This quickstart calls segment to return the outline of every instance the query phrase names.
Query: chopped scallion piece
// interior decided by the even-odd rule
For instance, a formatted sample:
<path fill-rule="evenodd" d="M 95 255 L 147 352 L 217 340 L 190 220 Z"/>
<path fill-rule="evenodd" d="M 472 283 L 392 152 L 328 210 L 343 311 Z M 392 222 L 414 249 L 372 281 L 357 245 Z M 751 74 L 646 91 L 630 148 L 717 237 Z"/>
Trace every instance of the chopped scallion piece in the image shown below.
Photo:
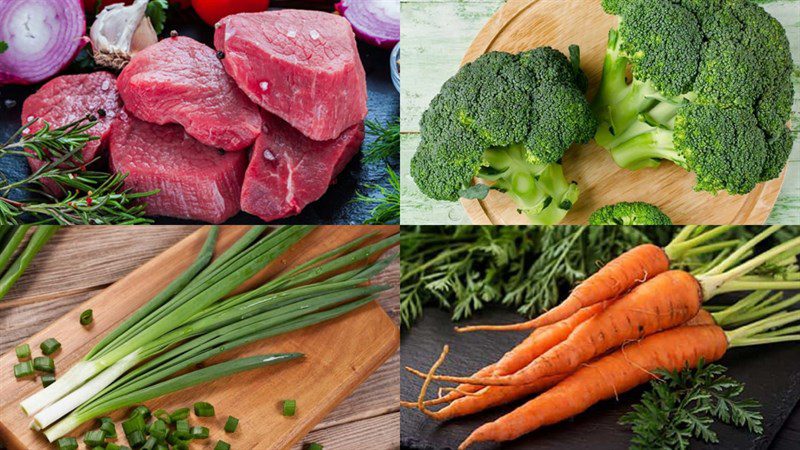
<path fill-rule="evenodd" d="M 190 427 L 187 420 L 178 420 L 175 424 L 175 437 L 181 440 L 186 440 L 191 439 Z"/>
<path fill-rule="evenodd" d="M 91 449 L 92 450 L 105 450 L 105 447 L 103 446 L 96 446 Z"/>
<path fill-rule="evenodd" d="M 101 423 L 101 424 L 108 423 L 114 423 L 113 419 L 112 419 L 109 417 L 102 417 L 98 419 Z"/>
<path fill-rule="evenodd" d="M 189 416 L 189 408 L 180 408 L 172 413 L 170 416 L 172 422 L 176 422 L 179 420 L 184 420 L 188 418 Z"/>
<path fill-rule="evenodd" d="M 172 422 L 169 413 L 163 409 L 159 409 L 154 412 L 153 413 L 152 415 L 158 419 L 162 420 L 165 424 L 169 424 Z"/>
<path fill-rule="evenodd" d="M 61 343 L 57 341 L 57 340 L 53 338 L 49 338 L 44 341 L 40 344 L 40 349 L 44 355 L 50 355 L 58 351 L 61 347 Z"/>
<path fill-rule="evenodd" d="M 158 442 L 157 442 L 156 438 L 152 437 L 147 438 L 147 439 L 142 447 L 141 446 L 142 450 L 155 450 L 156 446 Z"/>
<path fill-rule="evenodd" d="M 194 404 L 194 412 L 196 416 L 201 417 L 211 417 L 215 416 L 215 411 L 214 407 L 210 403 L 204 402 L 198 402 Z"/>
<path fill-rule="evenodd" d="M 167 442 L 172 445 L 175 445 L 181 442 L 185 441 L 177 437 L 176 433 L 174 431 L 170 431 L 167 438 Z"/>
<path fill-rule="evenodd" d="M 105 446 L 106 435 L 104 431 L 100 429 L 90 431 L 85 435 L 83 440 L 86 445 L 90 447 L 101 446 Z"/>
<path fill-rule="evenodd" d="M 167 436 L 168 430 L 165 422 L 159 419 L 154 422 L 150 427 L 149 431 L 151 436 L 159 440 L 164 440 Z"/>
<path fill-rule="evenodd" d="M 41 377 L 42 384 L 44 388 L 45 388 L 55 382 L 56 380 L 55 376 L 52 374 L 43 374 Z"/>
<path fill-rule="evenodd" d="M 130 441 L 130 434 L 136 431 L 143 432 L 145 428 L 145 420 L 141 415 L 135 414 L 130 417 L 130 418 L 122 423 L 123 430 L 126 436 Z M 134 447 L 137 446 L 131 442 Z"/>
<path fill-rule="evenodd" d="M 81 325 L 86 326 L 92 323 L 93 321 L 93 313 L 92 309 L 87 309 L 80 314 L 80 318 L 79 320 Z"/>
<path fill-rule="evenodd" d="M 150 410 L 146 407 L 142 405 L 137 407 L 132 411 L 131 416 L 138 415 L 142 416 L 142 417 L 144 421 L 148 421 L 151 417 L 152 416 Z"/>
<path fill-rule="evenodd" d="M 65 437 L 58 440 L 56 444 L 59 450 L 78 450 L 78 443 L 76 438 L 72 437 Z"/>
<path fill-rule="evenodd" d="M 136 448 L 142 446 L 146 441 L 146 439 L 143 430 L 135 430 L 130 433 L 126 433 L 126 437 L 130 446 Z"/>
<path fill-rule="evenodd" d="M 175 450 L 189 450 L 189 446 L 186 442 L 182 442 L 182 441 L 173 445 L 172 449 Z"/>
<path fill-rule="evenodd" d="M 205 427 L 199 426 L 194 426 L 196 427 L 192 427 L 190 431 L 192 440 L 193 439 L 207 439 L 209 436 L 209 429 Z"/>
<path fill-rule="evenodd" d="M 323 450 L 323 446 L 321 444 L 315 443 L 311 443 L 307 448 L 307 450 Z"/>
<path fill-rule="evenodd" d="M 286 416 L 294 416 L 296 411 L 296 401 L 294 400 L 285 400 L 283 403 L 283 415 Z"/>
<path fill-rule="evenodd" d="M 224 427 L 225 432 L 230 433 L 231 433 L 235 432 L 238 426 L 239 420 L 239 419 L 232 416 L 229 416 Z"/>
<path fill-rule="evenodd" d="M 31 357 L 31 352 L 29 344 L 21 344 L 15 348 L 16 355 L 19 361 L 22 361 L 27 359 Z"/>
<path fill-rule="evenodd" d="M 106 435 L 107 438 L 115 438 L 117 437 L 116 428 L 114 423 L 109 421 L 103 421 L 101 424 L 100 429 L 104 431 Z"/>
<path fill-rule="evenodd" d="M 121 450 L 121 447 L 118 445 L 114 443 L 108 443 L 106 446 L 105 450 Z"/>
<path fill-rule="evenodd" d="M 34 374 L 34 370 L 33 365 L 31 361 L 27 361 L 16 364 L 13 367 L 14 374 L 17 379 L 26 377 L 30 376 Z"/>
<path fill-rule="evenodd" d="M 55 373 L 55 366 L 54 361 L 51 357 L 43 356 L 34 358 L 33 363 L 33 368 L 37 371 L 49 373 Z"/>
<path fill-rule="evenodd" d="M 230 444 L 224 441 L 221 440 L 216 443 L 214 450 L 230 450 Z"/>

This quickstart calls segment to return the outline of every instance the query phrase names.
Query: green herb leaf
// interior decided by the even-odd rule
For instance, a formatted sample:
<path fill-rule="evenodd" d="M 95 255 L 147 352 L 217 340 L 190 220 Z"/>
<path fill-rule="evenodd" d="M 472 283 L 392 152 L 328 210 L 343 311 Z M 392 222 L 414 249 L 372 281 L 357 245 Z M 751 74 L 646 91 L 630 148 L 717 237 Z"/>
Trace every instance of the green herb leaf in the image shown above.
<path fill-rule="evenodd" d="M 375 191 L 380 195 L 374 197 L 357 192 L 354 202 L 377 205 L 372 210 L 370 218 L 363 223 L 368 224 L 394 224 L 399 223 L 400 215 L 400 184 L 398 175 L 388 164 L 386 169 L 389 180 L 389 188 L 376 184 L 369 184 L 363 186 L 366 188 Z"/>
<path fill-rule="evenodd" d="M 460 191 L 459 194 L 461 198 L 469 199 L 474 200 L 481 200 L 485 199 L 491 189 L 490 186 L 483 184 L 476 184 Z"/>
<path fill-rule="evenodd" d="M 6 42 L 2 41 L 0 41 L 0 54 L 5 52 L 8 48 L 8 44 Z"/>
<path fill-rule="evenodd" d="M 743 384 L 725 375 L 726 367 L 714 364 L 706 365 L 702 360 L 696 369 L 685 368 L 681 371 L 655 371 L 660 378 L 651 382 L 651 389 L 643 394 L 641 402 L 633 406 L 633 411 L 622 417 L 619 424 L 630 425 L 634 435 L 631 441 L 631 449 L 670 448 L 688 448 L 693 437 L 708 443 L 719 443 L 718 435 L 710 428 L 715 419 L 727 424 L 748 428 L 751 433 L 761 434 L 763 430 L 762 424 L 763 418 L 758 411 L 759 405 L 755 400 L 742 400 L 738 398 L 744 390 Z"/>
<path fill-rule="evenodd" d="M 369 120 L 365 121 L 365 130 L 367 134 L 375 137 L 375 140 L 368 147 L 364 149 L 364 155 L 363 162 L 368 163 L 394 158 L 399 155 L 400 147 L 400 127 L 399 118 L 395 118 L 382 124 L 378 122 Z"/>
<path fill-rule="evenodd" d="M 166 20 L 166 15 L 169 5 L 167 0 L 151 0 L 148 4 L 146 10 L 146 14 L 150 19 L 156 33 L 159 34 L 163 31 Z"/>

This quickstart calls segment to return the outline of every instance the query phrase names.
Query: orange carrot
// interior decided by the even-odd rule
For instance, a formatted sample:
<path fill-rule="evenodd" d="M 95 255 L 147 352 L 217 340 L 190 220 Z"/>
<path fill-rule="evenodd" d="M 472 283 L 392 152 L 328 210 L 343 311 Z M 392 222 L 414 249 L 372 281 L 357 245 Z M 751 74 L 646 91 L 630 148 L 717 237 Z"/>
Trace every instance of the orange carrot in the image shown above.
<path fill-rule="evenodd" d="M 661 332 L 626 346 L 581 368 L 547 391 L 497 420 L 479 427 L 459 446 L 459 450 L 465 449 L 474 443 L 490 441 L 500 442 L 512 440 L 546 425 L 554 424 L 580 413 L 602 400 L 614 397 L 652 379 L 654 369 L 680 370 L 687 366 L 695 367 L 701 358 L 708 362 L 717 361 L 728 349 L 728 338 L 721 328 L 715 325 L 695 326 L 684 326 Z"/>
<path fill-rule="evenodd" d="M 536 318 L 526 322 L 509 325 L 483 325 L 462 327 L 455 330 L 462 332 L 484 330 L 522 330 L 540 327 L 555 323 L 572 315 L 582 308 L 604 301 L 617 298 L 639 284 L 668 270 L 670 261 L 663 249 L 655 245 L 649 244 L 644 244 L 633 248 L 609 262 L 597 272 L 578 285 L 562 303 Z"/>
<path fill-rule="evenodd" d="M 684 271 L 672 270 L 658 275 L 647 282 L 638 286 L 618 300 L 612 302 L 605 310 L 590 318 L 576 328 L 567 339 L 552 348 L 515 373 L 507 375 L 470 378 L 439 375 L 432 377 L 437 380 L 491 386 L 502 386 L 528 384 L 545 377 L 569 374 L 583 364 L 598 356 L 627 342 L 667 329 L 684 324 L 697 314 L 703 299 L 702 289 L 694 276 Z"/>

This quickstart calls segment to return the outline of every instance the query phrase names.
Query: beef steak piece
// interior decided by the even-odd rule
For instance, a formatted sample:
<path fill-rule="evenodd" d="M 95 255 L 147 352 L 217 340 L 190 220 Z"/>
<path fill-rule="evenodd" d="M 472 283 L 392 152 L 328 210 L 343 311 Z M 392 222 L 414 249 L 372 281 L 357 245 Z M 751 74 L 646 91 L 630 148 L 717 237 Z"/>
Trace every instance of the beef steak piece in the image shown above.
<path fill-rule="evenodd" d="M 215 47 L 224 53 L 222 64 L 244 92 L 257 104 L 288 122 L 313 140 L 327 140 L 336 138 L 346 130 L 364 119 L 367 112 L 367 95 L 365 74 L 358 52 L 353 32 L 348 21 L 340 16 L 316 11 L 281 10 L 256 13 L 245 13 L 228 16 L 216 24 Z"/>
<path fill-rule="evenodd" d="M 190 38 L 178 36 L 165 39 L 138 52 L 120 74 L 117 84 L 126 109 L 139 119 L 158 124 L 177 123 L 183 126 L 188 134 L 204 144 L 230 151 L 244 150 L 252 144 L 259 132 L 261 123 L 258 107 L 249 100 L 225 71 L 214 50 Z"/>
<path fill-rule="evenodd" d="M 109 72 L 96 72 L 88 74 L 58 76 L 45 84 L 35 93 L 29 96 L 23 103 L 21 119 L 23 125 L 35 120 L 28 128 L 28 133 L 33 133 L 40 130 L 46 121 L 53 128 L 61 127 L 89 115 L 95 116 L 98 122 L 87 132 L 99 139 L 88 142 L 81 151 L 81 161 L 88 162 L 102 155 L 107 147 L 108 136 L 111 125 L 122 110 L 122 104 L 116 88 L 116 77 Z M 31 170 L 35 172 L 45 164 L 41 159 L 30 157 L 28 161 Z M 53 181 L 44 178 L 43 183 L 51 193 L 57 194 L 60 189 Z M 66 163 L 61 165 L 67 167 L 71 163 Z"/>
<path fill-rule="evenodd" d="M 125 180 L 125 187 L 136 192 L 144 192 L 159 189 L 159 193 L 145 198 L 146 214 L 198 220 L 214 223 L 221 223 L 239 212 L 239 198 L 247 162 L 247 152 L 224 152 L 201 143 L 191 137 L 178 125 L 159 125 L 142 121 L 133 117 L 123 114 L 121 119 L 112 128 L 110 143 L 110 166 L 114 173 L 130 173 Z"/>
<path fill-rule="evenodd" d="M 360 123 L 349 128 L 335 139 L 326 141 L 317 141 L 310 139 L 279 118 L 265 113 L 262 133 L 256 140 L 245 176 L 241 197 L 242 210 L 268 221 L 297 214 L 307 205 L 321 197 L 350 160 L 359 150 L 364 137 L 364 125 Z"/>

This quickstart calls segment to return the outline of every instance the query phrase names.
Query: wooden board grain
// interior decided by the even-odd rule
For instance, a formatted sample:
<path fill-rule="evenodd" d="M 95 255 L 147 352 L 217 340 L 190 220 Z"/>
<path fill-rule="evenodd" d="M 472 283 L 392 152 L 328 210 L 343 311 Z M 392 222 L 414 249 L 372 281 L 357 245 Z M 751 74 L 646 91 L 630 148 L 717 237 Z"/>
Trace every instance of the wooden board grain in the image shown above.
<path fill-rule="evenodd" d="M 262 341 L 225 354 L 210 362 L 248 355 L 297 350 L 306 354 L 305 360 L 244 373 L 167 396 L 147 403 L 149 407 L 170 410 L 190 405 L 195 401 L 204 400 L 215 404 L 218 417 L 194 421 L 212 429 L 212 438 L 223 438 L 237 448 L 281 449 L 291 447 L 387 359 L 395 352 L 399 344 L 399 330 L 382 309 L 373 303 L 348 315 L 313 328 Z M 201 229 L 142 266 L 27 340 L 36 353 L 39 341 L 55 336 L 64 346 L 56 355 L 57 376 L 75 362 L 107 332 L 189 265 L 202 244 L 207 229 Z M 11 449 L 30 449 L 49 448 L 44 438 L 27 429 L 28 421 L 16 406 L 20 400 L 39 388 L 39 381 L 16 381 L 8 377 L 0 377 L 0 439 Z M 293 265 L 366 233 L 378 230 L 384 235 L 396 233 L 397 227 L 340 227 L 319 227 L 245 285 L 250 287 Z M 218 250 L 224 249 L 245 231 L 246 227 L 224 227 L 220 235 Z M 299 413 L 291 418 L 282 417 L 279 408 L 280 401 L 289 398 L 297 400 Z M 88 331 L 77 326 L 78 316 L 86 307 L 95 310 L 95 322 Z M 225 435 L 221 428 L 228 413 L 240 418 L 240 430 L 231 435 Z M 0 357 L 0 373 L 9 373 L 16 359 L 12 351 Z M 214 439 L 200 448 L 213 448 Z M 122 417 L 124 412 L 120 411 L 111 417 Z"/>
<path fill-rule="evenodd" d="M 677 224 L 760 224 L 766 221 L 780 191 L 786 171 L 777 179 L 759 185 L 747 195 L 736 196 L 720 193 L 715 196 L 709 193 L 693 191 L 695 176 L 670 163 L 664 163 L 659 168 L 630 171 L 618 167 L 607 152 L 592 141 L 588 144 L 574 146 L 564 157 L 564 170 L 568 177 L 577 182 L 581 190 L 579 200 L 564 220 L 565 224 L 585 223 L 591 213 L 602 206 L 622 201 L 646 201 L 660 207 Z M 541 46 L 551 46 L 566 53 L 570 45 L 575 44 L 581 46 L 582 66 L 590 81 L 589 99 L 593 97 L 601 76 L 608 30 L 616 25 L 618 19 L 605 13 L 600 6 L 600 0 L 510 0 L 496 12 L 479 33 L 466 53 L 462 65 L 490 51 L 503 51 L 515 53 Z M 527 218 L 519 213 L 513 201 L 501 193 L 493 191 L 483 200 L 461 200 L 473 224 L 528 224 Z"/>

